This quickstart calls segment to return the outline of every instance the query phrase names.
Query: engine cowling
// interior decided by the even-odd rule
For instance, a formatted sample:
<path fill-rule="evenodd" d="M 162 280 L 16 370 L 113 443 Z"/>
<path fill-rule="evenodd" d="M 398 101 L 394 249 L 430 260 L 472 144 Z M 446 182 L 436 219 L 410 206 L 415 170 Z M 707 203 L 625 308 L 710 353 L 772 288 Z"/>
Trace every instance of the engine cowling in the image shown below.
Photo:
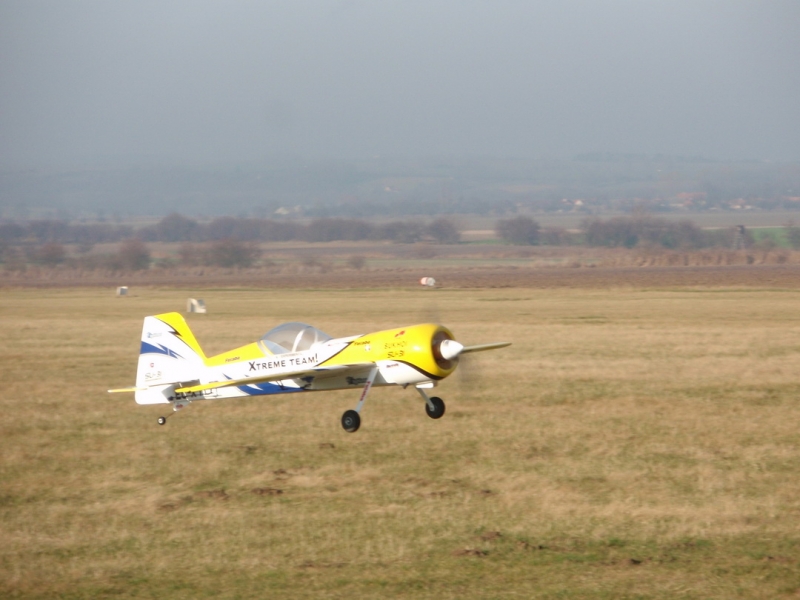
<path fill-rule="evenodd" d="M 455 340 L 453 335 L 446 327 L 435 324 L 419 324 L 394 333 L 392 339 L 394 344 L 402 344 L 403 353 L 401 357 L 396 354 L 387 354 L 387 358 L 401 362 L 415 369 L 427 377 L 434 380 L 443 379 L 454 371 L 458 363 L 458 358 L 463 346 Z"/>

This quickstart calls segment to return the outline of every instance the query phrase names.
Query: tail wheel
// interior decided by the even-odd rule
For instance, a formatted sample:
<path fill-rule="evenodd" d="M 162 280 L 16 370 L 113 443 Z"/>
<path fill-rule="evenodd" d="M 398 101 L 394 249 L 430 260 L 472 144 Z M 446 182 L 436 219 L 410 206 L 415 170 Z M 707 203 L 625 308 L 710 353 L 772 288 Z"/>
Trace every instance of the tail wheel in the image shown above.
<path fill-rule="evenodd" d="M 357 431 L 360 426 L 360 417 L 359 413 L 354 410 L 347 410 L 343 415 L 341 421 L 342 426 L 346 431 L 351 433 Z"/>
<path fill-rule="evenodd" d="M 425 404 L 425 409 L 428 416 L 433 419 L 438 419 L 442 417 L 445 413 L 445 403 L 441 398 L 437 397 L 431 397 Z"/>
<path fill-rule="evenodd" d="M 160 416 L 159 418 L 158 416 L 158 421 L 157 421 L 159 425 L 164 425 L 166 422 L 166 417 Z"/>

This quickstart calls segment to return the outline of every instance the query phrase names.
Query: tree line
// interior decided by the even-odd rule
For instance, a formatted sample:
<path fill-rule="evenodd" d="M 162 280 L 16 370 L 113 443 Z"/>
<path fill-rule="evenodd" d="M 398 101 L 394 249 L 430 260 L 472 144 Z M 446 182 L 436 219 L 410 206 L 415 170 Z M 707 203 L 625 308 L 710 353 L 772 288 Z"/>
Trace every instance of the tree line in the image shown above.
<path fill-rule="evenodd" d="M 592 247 L 659 248 L 678 250 L 691 250 L 714 247 L 731 248 L 739 235 L 742 247 L 752 245 L 755 240 L 745 229 L 729 228 L 706 230 L 687 220 L 677 221 L 646 215 L 628 217 L 616 217 L 608 219 L 592 218 L 584 220 L 579 231 L 569 231 L 562 228 L 542 228 L 538 222 L 526 216 L 497 220 L 495 231 L 498 237 L 508 243 L 518 245 L 546 245 L 550 246 L 579 245 Z M 786 240 L 791 247 L 800 250 L 800 228 L 790 225 L 785 228 Z"/>
<path fill-rule="evenodd" d="M 250 267 L 256 264 L 261 255 L 258 242 L 300 240 L 310 242 L 377 240 L 390 240 L 400 243 L 428 241 L 446 244 L 459 242 L 460 234 L 455 225 L 444 217 L 427 224 L 417 221 L 393 221 L 376 225 L 362 220 L 337 218 L 316 219 L 304 224 L 263 219 L 222 217 L 205 224 L 175 213 L 152 225 L 134 230 L 131 226 L 104 224 L 71 224 L 60 221 L 39 221 L 0 224 L 0 261 L 9 269 L 24 269 L 28 263 L 52 267 L 62 265 L 85 269 L 139 270 L 149 268 L 152 263 L 148 242 L 175 242 L 180 244 L 178 255 L 172 262 L 186 266 Z M 495 230 L 499 239 L 511 245 L 581 246 L 691 250 L 712 247 L 750 246 L 755 241 L 743 228 L 704 230 L 687 220 L 676 221 L 645 215 L 605 219 L 586 219 L 578 232 L 552 227 L 544 228 L 535 220 L 527 216 L 496 220 Z M 790 225 L 785 228 L 785 239 L 789 246 L 800 250 L 800 228 Z M 118 243 L 116 252 L 101 254 L 88 252 L 94 243 Z M 77 244 L 77 254 L 68 254 L 65 244 Z"/>
<path fill-rule="evenodd" d="M 205 223 L 174 213 L 163 218 L 156 224 L 135 229 L 129 225 L 98 223 L 90 224 L 70 223 L 59 220 L 34 220 L 22 223 L 10 222 L 0 224 L 0 241 L 10 244 L 44 244 L 51 243 L 89 245 L 100 243 L 112 243 L 135 237 L 144 242 L 208 242 L 224 240 L 235 240 L 244 242 L 299 241 L 311 242 L 381 240 L 409 243 L 428 240 L 446 244 L 459 242 L 460 236 L 457 227 L 444 216 L 426 224 L 418 220 L 392 221 L 382 224 L 376 224 L 358 219 L 334 218 L 318 218 L 306 223 L 268 219 L 227 217 L 219 217 Z"/>
<path fill-rule="evenodd" d="M 347 241 L 393 241 L 399 243 L 433 242 L 441 244 L 452 244 L 460 242 L 460 231 L 450 219 L 441 217 L 427 223 L 417 220 L 395 220 L 384 223 L 374 223 L 359 219 L 335 218 L 319 218 L 304 222 L 238 217 L 220 217 L 204 223 L 173 212 L 155 224 L 135 229 L 130 225 L 101 223 L 85 224 L 54 220 L 38 220 L 0 223 L 0 246 L 16 245 L 75 244 L 86 250 L 99 243 L 116 243 L 135 238 L 143 242 L 180 242 L 201 243 L 226 241 L 251 242 L 297 241 L 314 242 Z M 608 219 L 586 218 L 578 232 L 555 227 L 543 228 L 535 219 L 522 215 L 496 221 L 495 230 L 498 238 L 509 244 L 522 245 L 621 247 L 629 248 L 647 246 L 674 249 L 695 249 L 718 246 L 730 247 L 735 233 L 728 229 L 704 230 L 688 220 L 677 221 L 646 215 L 616 217 Z M 787 240 L 792 246 L 800 247 L 800 231 L 794 226 L 787 228 Z"/>

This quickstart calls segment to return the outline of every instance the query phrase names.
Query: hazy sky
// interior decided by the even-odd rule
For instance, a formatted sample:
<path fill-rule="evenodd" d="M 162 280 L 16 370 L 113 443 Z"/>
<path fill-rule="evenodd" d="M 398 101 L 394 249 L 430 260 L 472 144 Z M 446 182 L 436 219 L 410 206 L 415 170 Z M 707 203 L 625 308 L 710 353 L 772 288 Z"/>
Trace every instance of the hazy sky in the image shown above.
<path fill-rule="evenodd" d="M 259 162 L 276 155 L 350 158 L 380 156 L 430 156 L 567 157 L 584 152 L 661 153 L 709 157 L 800 160 L 800 0 L 417 0 L 151 1 L 0 0 L 0 167 L 148 157 L 167 162 L 216 161 Z"/>

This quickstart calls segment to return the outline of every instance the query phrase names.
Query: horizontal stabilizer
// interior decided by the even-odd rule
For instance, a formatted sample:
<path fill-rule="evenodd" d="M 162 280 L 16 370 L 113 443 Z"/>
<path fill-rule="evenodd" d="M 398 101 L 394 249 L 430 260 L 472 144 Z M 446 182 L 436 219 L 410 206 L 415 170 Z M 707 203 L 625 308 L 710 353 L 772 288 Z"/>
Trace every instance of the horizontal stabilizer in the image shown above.
<path fill-rule="evenodd" d="M 307 377 L 323 378 L 341 374 L 348 371 L 358 371 L 368 368 L 374 367 L 374 363 L 355 363 L 357 364 L 325 366 L 294 371 L 274 373 L 269 375 L 213 382 L 184 387 L 176 389 L 175 393 L 193 393 L 228 387 L 235 387 Z"/>
<path fill-rule="evenodd" d="M 463 354 L 473 352 L 477 352 L 490 350 L 509 346 L 512 342 L 499 342 L 495 343 L 489 343 L 470 346 L 466 346 L 461 350 L 460 354 Z"/>
<path fill-rule="evenodd" d="M 144 391 L 148 388 L 134 387 L 129 387 L 127 388 L 113 389 L 109 389 L 107 393 L 131 393 L 139 391 Z"/>

